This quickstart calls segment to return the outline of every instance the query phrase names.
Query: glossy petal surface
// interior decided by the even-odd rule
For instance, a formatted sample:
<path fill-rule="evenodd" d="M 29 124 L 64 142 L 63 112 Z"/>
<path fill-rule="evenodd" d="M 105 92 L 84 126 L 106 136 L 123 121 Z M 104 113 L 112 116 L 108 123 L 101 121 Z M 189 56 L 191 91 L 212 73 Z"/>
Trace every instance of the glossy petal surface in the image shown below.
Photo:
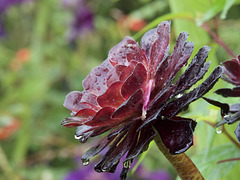
<path fill-rule="evenodd" d="M 164 144 L 169 150 L 170 154 L 178 154 L 186 151 L 193 143 L 193 132 L 195 128 L 196 124 L 196 122 L 190 119 L 176 117 L 173 119 L 166 119 L 157 121 L 154 125 L 154 126 L 160 135 L 162 140 Z"/>

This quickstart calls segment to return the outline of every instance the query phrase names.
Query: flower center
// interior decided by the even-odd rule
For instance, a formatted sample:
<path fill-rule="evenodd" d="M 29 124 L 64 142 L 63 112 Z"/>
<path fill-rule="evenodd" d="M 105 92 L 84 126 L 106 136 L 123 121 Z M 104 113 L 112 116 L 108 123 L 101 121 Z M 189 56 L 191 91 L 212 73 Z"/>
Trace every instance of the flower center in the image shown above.
<path fill-rule="evenodd" d="M 152 79 L 150 79 L 146 87 L 145 93 L 144 96 L 144 101 L 142 110 L 142 114 L 141 119 L 144 120 L 146 119 L 147 112 L 149 100 L 150 100 L 150 96 L 151 92 L 154 82 L 154 80 Z"/>

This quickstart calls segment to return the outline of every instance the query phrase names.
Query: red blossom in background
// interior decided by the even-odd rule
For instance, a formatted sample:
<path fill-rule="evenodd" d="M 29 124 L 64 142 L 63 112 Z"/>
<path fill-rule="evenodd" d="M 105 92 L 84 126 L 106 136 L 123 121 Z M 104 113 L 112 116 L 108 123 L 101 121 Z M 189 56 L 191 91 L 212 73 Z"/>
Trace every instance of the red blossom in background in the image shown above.
<path fill-rule="evenodd" d="M 240 54 L 236 59 L 232 59 L 223 63 L 222 63 L 224 67 L 223 70 L 223 74 L 222 78 L 228 82 L 234 85 L 236 85 L 237 86 L 231 89 L 227 88 L 218 89 L 215 93 L 216 93 L 225 97 L 240 97 Z M 228 124 L 232 124 L 240 120 L 240 104 L 236 104 L 230 105 L 213 100 L 208 98 L 203 98 L 209 103 L 221 108 L 221 113 L 223 120 L 216 125 L 218 126 L 222 125 L 226 123 Z M 236 130 L 235 129 L 235 134 L 238 140 L 239 143 L 240 141 L 240 123 L 239 123 Z"/>
<path fill-rule="evenodd" d="M 212 73 L 201 85 L 187 93 L 184 92 L 202 78 L 207 71 L 210 64 L 205 62 L 211 48 L 205 46 L 199 50 L 186 70 L 176 81 L 175 77 L 177 72 L 184 66 L 185 66 L 192 53 L 194 46 L 192 42 L 186 42 L 188 33 L 182 32 L 177 39 L 176 44 L 171 55 L 169 55 L 170 22 L 164 21 L 156 28 L 149 31 L 142 37 L 141 46 L 130 37 L 126 37 L 118 44 L 110 50 L 108 57 L 103 63 L 93 69 L 83 82 L 84 91 L 80 92 L 76 91 L 70 92 L 65 99 L 64 106 L 70 110 L 72 117 L 67 118 L 62 121 L 62 125 L 69 127 L 78 127 L 75 136 L 80 142 L 85 142 L 90 137 L 97 136 L 109 130 L 109 134 L 100 141 L 97 145 L 86 152 L 82 157 L 83 164 L 88 164 L 89 159 L 101 152 L 104 148 L 108 147 L 108 151 L 103 157 L 101 161 L 94 167 L 97 172 L 114 172 L 122 156 L 127 154 L 120 177 L 125 179 L 131 163 L 134 158 L 147 149 L 149 144 L 156 135 L 155 129 L 160 135 L 164 144 L 169 150 L 170 154 L 178 154 L 186 151 L 193 143 L 193 133 L 196 123 L 194 120 L 181 117 L 176 115 L 185 108 L 192 102 L 196 100 L 208 92 L 220 77 L 222 73 L 222 67 L 217 67 Z"/>

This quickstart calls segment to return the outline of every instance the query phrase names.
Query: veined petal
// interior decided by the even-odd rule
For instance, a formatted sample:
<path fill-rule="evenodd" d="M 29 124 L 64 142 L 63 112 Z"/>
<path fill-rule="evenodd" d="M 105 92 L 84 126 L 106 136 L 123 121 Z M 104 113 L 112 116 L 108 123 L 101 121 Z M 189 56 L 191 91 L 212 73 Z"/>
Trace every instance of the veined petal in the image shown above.
<path fill-rule="evenodd" d="M 105 60 L 103 63 L 91 70 L 90 74 L 83 80 L 83 86 L 86 92 L 89 93 L 97 95 L 97 96 L 102 94 L 106 91 L 107 87 L 106 81 L 108 72 L 112 70 L 114 68 L 108 60 Z"/>
<path fill-rule="evenodd" d="M 131 116 L 133 117 L 140 113 L 139 115 L 141 114 L 142 108 L 141 108 L 143 104 L 143 99 L 144 93 L 142 89 L 138 89 L 133 95 L 129 97 L 129 99 L 125 101 L 122 105 L 118 107 L 112 115 L 112 119 L 125 119 Z"/>
<path fill-rule="evenodd" d="M 185 107 L 192 102 L 196 100 L 201 97 L 210 90 L 221 76 L 222 74 L 222 67 L 220 66 L 218 66 L 204 82 L 196 88 L 190 92 L 177 99 L 174 100 L 167 104 L 162 113 L 162 115 L 166 116 L 167 117 L 172 117 L 176 115 L 178 113 Z"/>
<path fill-rule="evenodd" d="M 80 109 L 82 108 L 81 100 L 83 95 L 83 93 L 78 91 L 73 91 L 68 94 L 67 95 L 65 99 L 64 104 L 63 103 L 64 107 L 65 107 L 71 111 L 76 112 Z"/>
<path fill-rule="evenodd" d="M 138 63 L 135 68 L 131 75 L 125 80 L 122 86 L 121 93 L 124 98 L 127 99 L 137 90 L 141 88 L 145 88 L 147 80 L 147 71 L 143 64 L 142 63 Z"/>
<path fill-rule="evenodd" d="M 235 87 L 232 89 L 225 88 L 219 89 L 214 93 L 216 93 L 221 95 L 225 97 L 240 97 L 240 86 L 236 86 L 238 87 Z"/>
<path fill-rule="evenodd" d="M 63 119 L 61 123 L 61 125 L 69 128 L 75 127 L 83 125 L 83 123 L 89 120 L 91 118 L 89 117 L 85 118 L 84 116 L 84 118 L 78 117 L 69 117 L 64 119 Z"/>
<path fill-rule="evenodd" d="M 191 119 L 178 117 L 174 117 L 170 119 L 160 119 L 155 122 L 154 126 L 155 128 L 158 132 L 162 140 L 164 145 L 168 148 L 170 153 L 173 154 L 179 154 L 184 152 L 193 145 L 193 132 L 197 123 Z"/>
<path fill-rule="evenodd" d="M 168 21 L 164 21 L 160 23 L 156 30 L 157 31 L 158 37 L 156 41 L 152 44 L 150 51 L 150 60 L 149 64 L 150 68 L 150 71 L 152 75 L 151 77 L 153 77 L 157 68 L 162 61 L 168 56 L 169 48 L 170 31 L 170 27 L 171 23 Z M 147 41 L 147 44 L 143 45 L 143 48 L 148 47 L 149 47 L 148 43 L 156 39 L 154 35 L 153 38 L 151 40 Z M 146 49 L 145 51 L 147 51 Z"/>
<path fill-rule="evenodd" d="M 100 106 L 104 107 L 109 106 L 109 107 L 113 107 L 117 108 L 118 107 L 124 102 L 124 98 L 122 96 L 120 91 L 122 86 L 123 82 L 118 82 L 120 81 L 113 83 L 104 94 L 98 97 L 97 100 Z"/>
<path fill-rule="evenodd" d="M 89 121 L 84 124 L 86 125 L 95 127 L 96 125 L 97 127 L 106 125 L 111 122 L 111 116 L 112 114 L 115 110 L 115 108 L 109 107 L 105 107 L 103 108 L 97 112 L 95 116 Z"/>

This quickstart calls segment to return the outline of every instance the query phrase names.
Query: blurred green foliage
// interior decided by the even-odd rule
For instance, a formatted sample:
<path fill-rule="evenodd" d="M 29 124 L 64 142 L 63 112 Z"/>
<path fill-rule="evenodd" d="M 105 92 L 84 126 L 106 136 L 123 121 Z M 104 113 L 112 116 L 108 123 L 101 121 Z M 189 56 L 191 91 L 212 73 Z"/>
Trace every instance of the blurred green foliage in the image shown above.
<path fill-rule="evenodd" d="M 73 169 L 76 165 L 73 159 L 80 156 L 92 143 L 79 144 L 73 137 L 75 129 L 67 129 L 60 126 L 61 119 L 67 116 L 69 112 L 62 106 L 65 97 L 68 92 L 74 90 L 82 90 L 81 82 L 91 69 L 106 58 L 109 50 L 126 35 L 132 36 L 139 41 L 141 36 L 149 29 L 156 27 L 162 20 L 172 20 L 171 50 L 177 36 L 181 31 L 186 31 L 190 34 L 189 39 L 195 43 L 195 54 L 204 44 L 213 47 L 208 59 L 212 61 L 210 72 L 221 62 L 232 58 L 201 25 L 206 25 L 236 54 L 240 53 L 239 33 L 240 21 L 240 0 L 194 0 L 143 0 L 131 1 L 123 0 L 87 1 L 87 5 L 92 9 L 94 16 L 94 29 L 76 40 L 75 44 L 70 44 L 65 36 L 73 16 L 71 11 L 65 9 L 59 0 L 36 0 L 31 2 L 18 5 L 10 8 L 2 18 L 6 34 L 0 41 L 0 132 L 10 126 L 9 135 L 5 137 L 0 133 L 0 179 L 63 179 L 66 173 Z M 190 110 L 184 115 L 195 119 L 199 122 L 195 134 L 195 144 L 188 152 L 206 179 L 239 179 L 240 161 L 231 161 L 220 164 L 215 163 L 224 159 L 240 157 L 240 150 L 223 134 L 216 134 L 214 129 L 203 121 L 214 123 L 220 120 L 219 110 L 200 99 L 190 106 Z M 171 166 L 153 144 L 145 154 L 142 163 L 144 167 L 151 170 L 164 168 L 170 171 L 175 179 L 176 175 Z M 133 31 L 131 24 L 138 18 L 147 24 L 140 32 Z M 233 99 L 225 99 L 208 92 L 208 96 L 230 103 L 239 100 Z M 226 130 L 235 138 L 233 132 L 236 126 L 226 126 Z M 217 83 L 216 88 L 230 86 L 221 80 Z M 125 16 L 132 21 L 123 21 Z"/>

